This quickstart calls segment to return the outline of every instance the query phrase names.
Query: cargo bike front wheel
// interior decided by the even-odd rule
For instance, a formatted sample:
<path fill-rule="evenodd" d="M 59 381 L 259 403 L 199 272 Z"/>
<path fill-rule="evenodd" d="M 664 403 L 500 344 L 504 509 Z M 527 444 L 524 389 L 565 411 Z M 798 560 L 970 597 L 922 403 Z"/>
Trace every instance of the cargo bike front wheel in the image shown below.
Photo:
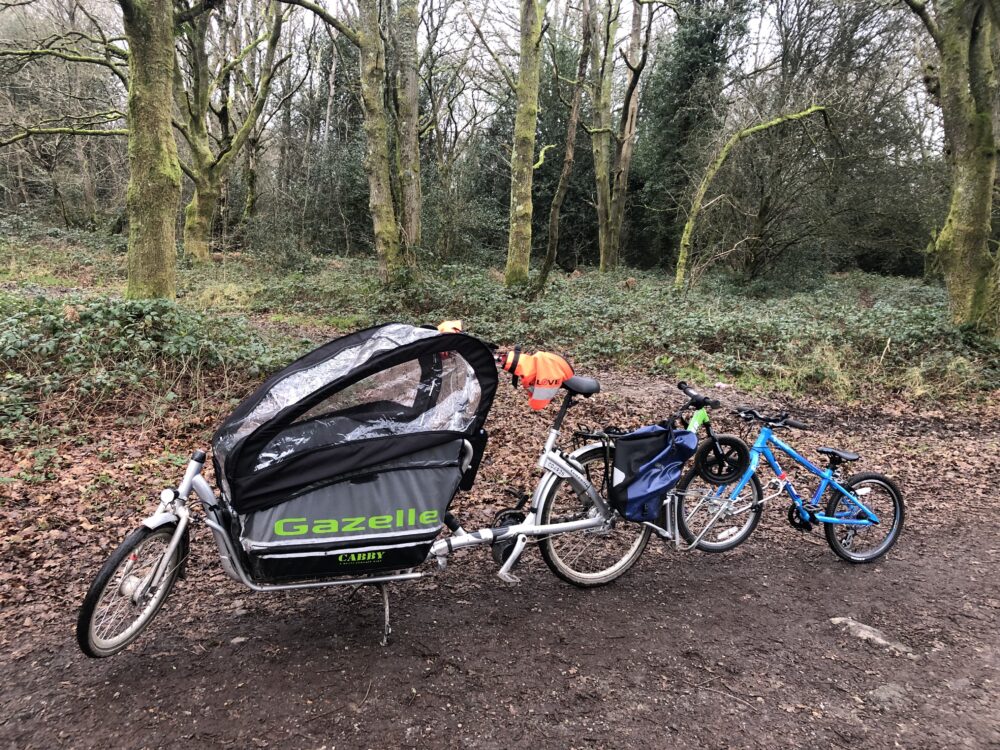
<path fill-rule="evenodd" d="M 173 522 L 153 529 L 143 526 L 133 531 L 112 554 L 99 571 L 88 591 L 77 621 L 77 640 L 84 653 L 93 658 L 109 657 L 123 650 L 143 632 L 158 612 L 176 581 L 185 557 L 186 544 L 177 545 L 161 570 L 161 562 L 168 551 L 177 527 Z"/>
<path fill-rule="evenodd" d="M 573 585 L 584 588 L 596 587 L 610 583 L 628 571 L 640 558 L 650 537 L 650 529 L 642 525 L 628 522 L 616 514 L 606 525 L 595 528 L 544 537 L 538 543 L 544 560 L 555 575 Z M 541 521 L 542 525 L 582 520 L 600 513 L 586 494 L 578 494 L 566 479 L 557 479 L 541 501 Z M 606 468 L 613 464 L 613 448 L 611 461 L 606 462 L 604 446 L 595 446 L 573 457 L 583 467 L 586 477 L 601 497 L 606 498 L 610 482 Z"/>

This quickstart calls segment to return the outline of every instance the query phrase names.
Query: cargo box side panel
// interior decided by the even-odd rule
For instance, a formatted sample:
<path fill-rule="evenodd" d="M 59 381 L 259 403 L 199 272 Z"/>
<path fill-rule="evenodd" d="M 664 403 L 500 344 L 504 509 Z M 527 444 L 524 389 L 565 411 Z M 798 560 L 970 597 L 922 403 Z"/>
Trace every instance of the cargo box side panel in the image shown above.
<path fill-rule="evenodd" d="M 241 517 L 241 543 L 248 553 L 257 555 L 329 550 L 340 548 L 413 543 L 433 539 L 439 532 L 448 506 L 457 489 L 461 474 L 456 460 L 455 465 L 389 468 L 311 490 L 282 504 Z"/>

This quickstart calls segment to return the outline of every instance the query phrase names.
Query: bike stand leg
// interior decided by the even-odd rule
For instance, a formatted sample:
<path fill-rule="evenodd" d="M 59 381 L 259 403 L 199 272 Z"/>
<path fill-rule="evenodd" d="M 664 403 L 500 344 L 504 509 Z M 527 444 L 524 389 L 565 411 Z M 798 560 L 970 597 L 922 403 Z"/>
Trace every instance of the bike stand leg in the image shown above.
<path fill-rule="evenodd" d="M 391 633 L 390 618 L 390 611 L 388 587 L 386 583 L 380 583 L 378 586 L 381 593 L 383 605 L 384 620 L 383 635 L 380 645 L 384 647 L 388 645 L 389 637 Z"/>

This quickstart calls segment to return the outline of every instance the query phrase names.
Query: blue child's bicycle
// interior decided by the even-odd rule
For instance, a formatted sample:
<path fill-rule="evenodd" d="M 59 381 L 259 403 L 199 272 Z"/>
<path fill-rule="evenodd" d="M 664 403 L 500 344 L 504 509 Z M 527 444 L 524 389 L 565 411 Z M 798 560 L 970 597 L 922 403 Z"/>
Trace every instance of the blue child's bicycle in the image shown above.
<path fill-rule="evenodd" d="M 744 421 L 761 423 L 761 429 L 750 451 L 750 463 L 740 478 L 733 483 L 720 486 L 705 482 L 693 471 L 680 481 L 675 491 L 676 527 L 685 541 L 705 551 L 719 552 L 731 549 L 745 540 L 756 526 L 766 501 L 785 491 L 791 500 L 787 515 L 790 525 L 801 530 L 811 530 L 814 524 L 823 524 L 828 544 L 837 555 L 852 563 L 872 562 L 886 553 L 898 539 L 904 522 L 904 502 L 898 486 L 886 476 L 873 472 L 858 473 L 841 481 L 840 466 L 859 460 L 859 454 L 827 447 L 818 448 L 818 452 L 828 458 L 828 467 L 820 469 L 774 435 L 775 430 L 786 428 L 807 429 L 806 425 L 784 414 L 765 416 L 748 407 L 738 407 L 736 412 Z M 774 447 L 821 480 L 810 500 L 800 496 L 775 458 Z M 768 485 L 769 495 L 762 496 L 756 474 L 762 457 L 776 475 Z M 822 501 L 828 490 L 831 494 L 824 507 Z"/>

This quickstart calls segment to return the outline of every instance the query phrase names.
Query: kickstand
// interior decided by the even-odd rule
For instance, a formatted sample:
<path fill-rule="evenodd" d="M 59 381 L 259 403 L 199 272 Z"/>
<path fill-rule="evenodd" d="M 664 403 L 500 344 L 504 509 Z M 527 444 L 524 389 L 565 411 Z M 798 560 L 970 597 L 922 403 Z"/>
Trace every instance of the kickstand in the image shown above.
<path fill-rule="evenodd" d="M 389 637 L 391 633 L 390 618 L 390 610 L 388 588 L 387 583 L 380 583 L 378 586 L 382 596 L 384 616 L 384 621 L 383 636 L 380 645 L 384 647 L 388 645 Z"/>

